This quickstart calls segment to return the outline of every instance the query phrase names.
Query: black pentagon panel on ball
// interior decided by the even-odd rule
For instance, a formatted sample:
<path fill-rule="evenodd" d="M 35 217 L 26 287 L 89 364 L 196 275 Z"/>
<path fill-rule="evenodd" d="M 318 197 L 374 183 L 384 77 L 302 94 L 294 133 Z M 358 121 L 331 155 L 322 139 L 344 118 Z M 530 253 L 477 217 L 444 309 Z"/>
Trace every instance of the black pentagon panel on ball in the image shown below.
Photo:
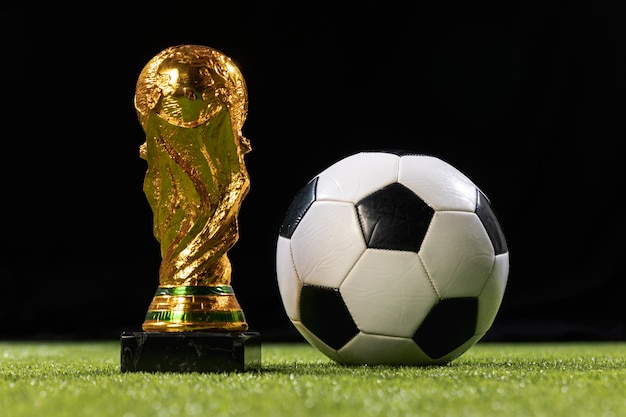
<path fill-rule="evenodd" d="M 476 330 L 478 309 L 478 299 L 474 297 L 464 297 L 460 298 L 443 299 L 433 307 L 412 338 L 424 352 L 433 359 L 442 358 L 462 345 L 474 336 Z"/>
<path fill-rule="evenodd" d="M 286 238 L 290 238 L 301 220 L 309 208 L 315 200 L 318 177 L 315 177 L 297 192 L 289 206 L 279 230 L 279 235 Z"/>
<path fill-rule="evenodd" d="M 367 247 L 381 249 L 411 251 L 418 252 L 435 211 L 418 196 L 408 188 L 399 183 L 393 183 L 365 197 L 356 204 L 358 214 Z"/>
<path fill-rule="evenodd" d="M 358 329 L 342 298 L 338 289 L 315 286 L 305 284 L 301 289 L 300 302 L 300 316 L 302 324 L 318 338 L 333 349 L 339 349 L 359 333 Z"/>
<path fill-rule="evenodd" d="M 494 249 L 496 255 L 508 252 L 508 248 L 501 226 L 489 201 L 485 194 L 481 191 L 477 189 L 477 200 L 476 213 L 484 226 L 487 233 L 493 245 Z"/>

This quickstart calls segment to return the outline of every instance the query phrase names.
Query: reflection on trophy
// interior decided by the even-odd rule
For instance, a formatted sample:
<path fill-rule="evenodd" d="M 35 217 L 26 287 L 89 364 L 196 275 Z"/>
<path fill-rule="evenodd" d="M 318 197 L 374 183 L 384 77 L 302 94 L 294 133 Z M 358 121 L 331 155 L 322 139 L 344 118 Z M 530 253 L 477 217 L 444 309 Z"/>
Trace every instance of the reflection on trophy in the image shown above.
<path fill-rule="evenodd" d="M 163 50 L 148 62 L 141 72 L 137 81 L 134 105 L 146 138 L 139 151 L 140 155 L 148 164 L 143 189 L 153 213 L 153 232 L 160 245 L 162 258 L 159 274 L 159 285 L 147 312 L 142 328 L 147 335 L 166 335 L 193 336 L 203 335 L 214 341 L 225 335 L 231 338 L 257 339 L 258 334 L 246 333 L 248 325 L 231 286 L 231 265 L 226 253 L 238 240 L 238 215 L 241 203 L 249 189 L 250 182 L 243 156 L 252 149 L 241 132 L 247 114 L 248 98 L 244 78 L 232 60 L 217 50 L 201 45 L 180 45 Z"/>

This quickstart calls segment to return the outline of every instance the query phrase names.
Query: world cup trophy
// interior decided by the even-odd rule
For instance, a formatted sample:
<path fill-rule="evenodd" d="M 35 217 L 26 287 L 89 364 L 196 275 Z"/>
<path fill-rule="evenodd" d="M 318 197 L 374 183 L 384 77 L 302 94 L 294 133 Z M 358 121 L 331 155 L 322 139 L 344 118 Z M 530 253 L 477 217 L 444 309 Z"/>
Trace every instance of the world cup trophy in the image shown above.
<path fill-rule="evenodd" d="M 238 371 L 258 368 L 260 364 L 260 333 L 248 331 L 248 324 L 231 285 L 231 264 L 226 252 L 239 240 L 238 217 L 241 202 L 249 191 L 250 181 L 243 157 L 252 148 L 241 132 L 248 110 L 247 88 L 241 72 L 231 59 L 216 49 L 199 45 L 180 45 L 167 48 L 152 58 L 145 66 L 138 77 L 133 104 L 147 140 L 139 148 L 139 156 L 148 163 L 143 189 L 153 213 L 153 233 L 160 245 L 161 259 L 158 287 L 146 314 L 141 332 L 124 332 L 121 336 L 121 371 L 174 371 L 185 372 Z"/>

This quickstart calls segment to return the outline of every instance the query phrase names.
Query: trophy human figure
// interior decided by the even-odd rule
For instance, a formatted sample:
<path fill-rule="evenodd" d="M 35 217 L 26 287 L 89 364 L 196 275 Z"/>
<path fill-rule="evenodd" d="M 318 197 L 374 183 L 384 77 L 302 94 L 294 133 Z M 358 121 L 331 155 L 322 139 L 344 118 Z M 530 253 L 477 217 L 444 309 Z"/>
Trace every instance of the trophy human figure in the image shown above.
<path fill-rule="evenodd" d="M 244 335 L 249 327 L 231 285 L 231 264 L 226 252 L 238 241 L 238 216 L 241 203 L 249 190 L 250 182 L 243 156 L 251 150 L 250 143 L 241 132 L 247 114 L 248 100 L 246 85 L 240 70 L 229 57 L 210 47 L 198 45 L 180 45 L 167 48 L 155 56 L 145 65 L 137 80 L 134 103 L 138 118 L 147 138 L 139 150 L 140 157 L 148 162 L 143 189 L 153 213 L 153 232 L 160 245 L 161 257 L 158 286 L 141 328 L 147 333 L 189 334 L 204 332 Z"/>

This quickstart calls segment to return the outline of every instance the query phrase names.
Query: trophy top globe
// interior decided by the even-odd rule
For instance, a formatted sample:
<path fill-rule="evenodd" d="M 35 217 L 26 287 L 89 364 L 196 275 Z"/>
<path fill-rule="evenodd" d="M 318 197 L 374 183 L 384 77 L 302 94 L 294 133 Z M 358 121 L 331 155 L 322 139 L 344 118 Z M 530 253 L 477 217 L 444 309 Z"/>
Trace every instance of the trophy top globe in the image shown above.
<path fill-rule="evenodd" d="M 167 48 L 156 55 L 145 65 L 138 78 L 136 86 L 135 106 L 140 122 L 145 129 L 149 114 L 153 112 L 174 126 L 193 128 L 205 124 L 225 105 L 229 110 L 235 133 L 240 134 L 247 114 L 248 102 L 246 83 L 239 69 L 231 59 L 216 49 L 200 45 L 179 45 Z"/>

